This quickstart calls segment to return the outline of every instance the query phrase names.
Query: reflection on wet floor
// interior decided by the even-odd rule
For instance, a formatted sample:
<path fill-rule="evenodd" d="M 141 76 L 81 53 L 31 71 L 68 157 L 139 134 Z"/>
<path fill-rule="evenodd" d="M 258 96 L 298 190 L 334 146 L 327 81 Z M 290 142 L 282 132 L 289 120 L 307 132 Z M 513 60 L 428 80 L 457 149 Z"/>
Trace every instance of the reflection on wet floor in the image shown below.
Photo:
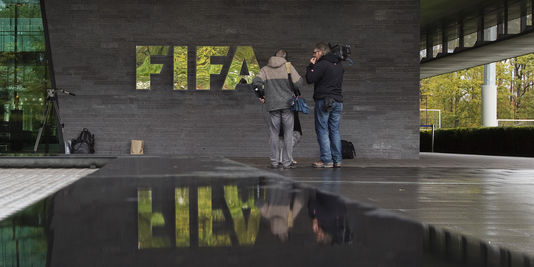
<path fill-rule="evenodd" d="M 271 234 L 279 239 L 281 243 L 289 242 L 292 231 L 296 220 L 301 220 L 298 216 L 304 217 L 309 216 L 307 220 L 311 220 L 310 227 L 317 243 L 328 244 L 349 244 L 352 239 L 352 232 L 348 224 L 345 203 L 338 197 L 308 188 L 300 187 L 290 182 L 272 179 L 261 178 L 241 180 L 237 183 L 183 185 L 174 188 L 174 214 L 164 214 L 159 210 L 167 203 L 159 203 L 153 199 L 153 188 L 137 188 L 138 204 L 138 249 L 177 247 L 221 247 L 254 246 L 260 230 L 260 221 L 263 220 L 266 228 L 270 229 Z M 154 230 L 160 229 L 174 222 L 174 241 L 168 232 L 158 236 L 153 234 Z M 174 218 L 174 221 L 166 221 L 166 218 Z"/>
<path fill-rule="evenodd" d="M 221 247 L 254 245 L 259 227 L 260 217 L 260 209 L 258 203 L 261 199 L 259 188 L 248 188 L 243 201 L 239 194 L 237 185 L 223 185 L 222 192 L 215 188 L 215 193 L 223 193 L 224 202 L 218 203 L 213 203 L 213 197 L 220 200 L 221 196 L 214 196 L 213 185 L 196 187 L 197 199 L 190 200 L 189 193 L 190 187 L 175 187 L 175 215 L 166 217 L 175 219 L 175 247 L 191 247 L 190 214 L 196 213 L 198 232 L 193 234 L 198 242 L 197 247 Z M 166 222 L 162 213 L 153 211 L 152 188 L 137 189 L 138 201 L 138 249 L 172 247 L 170 238 L 153 236 L 152 231 L 154 227 L 164 227 Z M 213 232 L 214 226 L 220 224 L 223 229 L 219 233 Z M 237 238 L 237 244 L 232 244 L 231 234 Z M 224 229 L 224 227 L 233 224 L 233 229 Z M 194 203 L 198 209 L 192 211 Z M 230 214 L 229 218 L 224 216 Z"/>
<path fill-rule="evenodd" d="M 402 169 L 403 175 L 399 176 L 399 170 L 353 169 L 334 172 L 319 170 L 321 178 L 299 176 L 300 182 L 294 182 L 276 174 L 256 169 L 224 159 L 198 159 L 149 157 L 119 159 L 40 202 L 0 222 L 0 266 L 326 266 L 533 266 L 532 258 L 459 233 L 400 217 L 389 212 L 356 202 L 347 201 L 339 196 L 349 194 L 351 199 L 371 197 L 373 186 L 385 196 L 392 196 L 386 188 L 393 186 L 398 195 L 402 193 L 408 201 L 397 203 L 402 197 L 389 197 L 390 203 L 398 206 L 414 203 L 415 190 L 431 186 L 459 184 L 469 191 L 474 180 L 438 181 L 429 175 L 410 188 L 407 178 L 421 176 L 421 170 Z M 431 197 L 441 198 L 452 194 L 444 191 Z M 314 185 L 320 179 L 320 190 L 302 183 Z M 392 177 L 374 179 L 378 173 Z M 308 171 L 297 170 L 289 173 L 298 175 Z M 341 175 L 358 174 L 349 179 Z M 425 174 L 441 171 L 430 169 Z"/>
<path fill-rule="evenodd" d="M 294 169 L 284 174 L 299 182 L 338 194 L 350 199 L 368 203 L 374 206 L 389 210 L 427 224 L 443 227 L 455 232 L 485 240 L 492 244 L 530 255 L 534 255 L 534 242 L 531 238 L 534 234 L 534 200 L 532 196 L 534 191 L 534 170 L 530 169 L 511 170 L 501 169 L 449 168 L 391 168 L 344 168 L 341 173 L 333 170 Z"/>
<path fill-rule="evenodd" d="M 0 266 L 147 266 L 162 265 L 205 266 L 213 265 L 222 266 L 299 266 L 303 264 L 310 266 L 361 264 L 379 264 L 376 266 L 422 266 L 422 229 L 419 224 L 354 203 L 347 203 L 337 196 L 284 180 L 273 178 L 152 178 L 135 178 L 82 179 L 41 202 L 5 220 L 0 223 Z"/>
<path fill-rule="evenodd" d="M 249 185 L 240 188 L 235 184 L 222 185 L 222 189 L 212 186 L 202 186 L 196 187 L 197 199 L 190 199 L 189 195 L 190 187 L 175 187 L 175 216 L 165 216 L 160 212 L 153 211 L 152 188 L 137 189 L 138 201 L 138 249 L 171 247 L 172 241 L 166 237 L 153 236 L 154 227 L 164 227 L 166 223 L 165 218 L 175 218 L 175 247 L 189 247 L 193 246 L 206 247 L 254 246 L 258 235 L 260 224 L 260 219 L 264 219 L 270 227 L 271 233 L 277 237 L 281 242 L 287 242 L 295 221 L 301 212 L 310 216 L 312 223 L 311 227 L 318 243 L 329 244 L 348 244 L 352 239 L 352 233 L 347 221 L 345 204 L 338 197 L 309 189 L 298 188 L 295 184 L 279 181 L 271 181 L 267 179 L 259 179 L 259 184 Z M 196 213 L 198 232 L 191 233 L 191 225 L 190 214 Z M 199 241 L 196 245 L 191 243 L 191 234 Z M 215 203 L 213 199 L 225 200 Z M 219 227 L 219 231 L 214 232 L 214 227 Z M 195 202 L 197 208 L 193 209 Z M 304 207 L 308 211 L 302 211 Z M 232 229 L 227 228 L 233 225 Z"/>

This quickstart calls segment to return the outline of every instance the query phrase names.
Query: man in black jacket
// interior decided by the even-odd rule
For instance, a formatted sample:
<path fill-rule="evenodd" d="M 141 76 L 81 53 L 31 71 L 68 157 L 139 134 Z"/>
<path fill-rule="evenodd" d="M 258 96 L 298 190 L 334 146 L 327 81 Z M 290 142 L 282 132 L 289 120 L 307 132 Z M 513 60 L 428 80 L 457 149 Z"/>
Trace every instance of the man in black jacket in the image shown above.
<path fill-rule="evenodd" d="M 320 161 L 313 163 L 313 167 L 320 168 L 324 168 L 341 167 L 342 162 L 341 141 L 339 127 L 343 105 L 342 86 L 344 69 L 340 61 L 339 57 L 330 52 L 329 46 L 325 43 L 320 42 L 316 45 L 309 65 L 306 72 L 306 78 L 308 83 L 314 83 L 315 117 L 315 128 L 320 149 Z"/>

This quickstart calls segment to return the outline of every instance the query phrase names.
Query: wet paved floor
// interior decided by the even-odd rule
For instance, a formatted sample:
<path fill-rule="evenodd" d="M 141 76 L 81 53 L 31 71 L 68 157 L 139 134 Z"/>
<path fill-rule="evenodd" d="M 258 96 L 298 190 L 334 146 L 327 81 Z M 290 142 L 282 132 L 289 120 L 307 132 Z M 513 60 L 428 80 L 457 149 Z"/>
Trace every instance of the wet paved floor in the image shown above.
<path fill-rule="evenodd" d="M 300 159 L 299 167 L 291 170 L 273 170 L 277 173 L 301 182 L 360 201 L 401 214 L 425 223 L 443 227 L 447 229 L 484 240 L 493 245 L 501 246 L 530 255 L 534 255 L 534 159 L 526 158 L 496 157 L 437 154 L 423 154 L 421 161 L 411 160 L 345 160 L 343 169 L 311 169 L 311 159 Z M 268 160 L 248 159 L 237 159 L 260 168 L 265 168 Z"/>
<path fill-rule="evenodd" d="M 172 196 L 177 196 L 176 186 L 191 183 L 206 187 L 205 183 L 192 178 L 212 179 L 214 184 L 220 185 L 229 180 L 242 179 L 240 183 L 260 177 L 271 179 L 283 179 L 287 177 L 299 182 L 397 213 L 427 224 L 450 229 L 452 233 L 461 233 L 475 241 L 454 235 L 436 236 L 425 241 L 443 239 L 446 241 L 433 243 L 454 245 L 454 240 L 460 240 L 460 246 L 446 248 L 446 254 L 452 251 L 464 262 L 469 262 L 466 257 L 473 254 L 476 258 L 482 255 L 486 262 L 480 266 L 533 266 L 534 262 L 518 254 L 512 257 L 517 265 L 510 263 L 508 251 L 498 250 L 498 245 L 530 256 L 534 255 L 534 242 L 531 238 L 534 234 L 534 197 L 534 159 L 521 158 L 436 154 L 422 154 L 421 160 L 346 160 L 342 169 L 314 169 L 310 167 L 312 159 L 299 159 L 299 167 L 291 170 L 275 170 L 267 169 L 266 159 L 237 159 L 241 164 L 226 159 L 212 160 L 203 158 L 191 160 L 175 158 L 170 160 L 154 157 L 119 159 L 120 164 L 112 162 L 99 171 L 60 191 L 51 199 L 62 209 L 60 213 L 64 221 L 57 229 L 63 229 L 55 240 L 64 240 L 64 245 L 68 247 L 72 243 L 80 245 L 80 250 L 89 249 L 79 242 L 66 237 L 77 235 L 69 232 L 72 226 L 90 228 L 86 243 L 98 247 L 91 237 L 105 243 L 109 238 L 132 239 L 123 230 L 98 232 L 97 228 L 103 225 L 112 225 L 122 218 L 115 218 L 113 207 L 126 206 L 124 215 L 130 219 L 123 223 L 137 225 L 132 219 L 135 214 L 135 203 L 139 203 L 139 188 L 155 188 L 169 193 L 164 195 L 167 201 L 176 201 Z M 40 175 L 33 175 L 34 182 L 25 182 L 27 193 L 40 187 L 46 188 L 47 179 L 41 180 Z M 161 221 L 159 215 L 150 219 L 155 226 L 154 235 L 169 234 L 172 229 L 156 227 Z M 104 248 L 110 255 L 123 253 L 120 243 Z M 177 262 L 177 258 L 169 258 L 156 251 L 150 258 L 164 257 L 169 262 Z M 103 195 L 109 197 L 111 201 L 99 203 Z M 394 236 L 381 236 L 380 240 L 394 240 Z M 169 203 L 159 207 L 171 212 Z M 7 226 L 7 237 L 14 237 Z M 95 257 L 103 250 L 91 251 Z M 131 250 L 124 255 L 136 254 L 135 250 Z M 243 255 L 229 260 L 228 265 Z M 6 249 L 15 248 L 10 242 Z M 39 223 L 43 224 L 42 217 L 38 215 Z M 98 208 L 89 212 L 93 204 Z M 438 266 L 437 263 L 423 266 Z M 489 264 L 491 259 L 498 263 Z M 216 253 L 230 253 L 222 250 Z M 469 263 L 461 266 L 475 266 Z M 65 250 L 60 255 L 69 254 Z M 85 215 L 79 211 L 88 211 Z"/>
<path fill-rule="evenodd" d="M 0 222 L 0 266 L 247 266 L 411 266 L 436 266 L 431 254 L 423 260 L 423 228 L 421 224 L 356 202 L 345 201 L 337 196 L 296 183 L 277 174 L 253 168 L 225 159 L 149 158 L 117 159 L 98 171 L 83 178 L 46 199 Z"/>

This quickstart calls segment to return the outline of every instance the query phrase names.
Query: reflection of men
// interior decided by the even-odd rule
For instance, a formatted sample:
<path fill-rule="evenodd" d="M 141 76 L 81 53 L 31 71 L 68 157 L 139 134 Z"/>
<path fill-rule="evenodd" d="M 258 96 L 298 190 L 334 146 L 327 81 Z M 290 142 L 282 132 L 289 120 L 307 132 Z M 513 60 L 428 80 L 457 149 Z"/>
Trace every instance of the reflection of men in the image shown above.
<path fill-rule="evenodd" d="M 320 161 L 313 163 L 313 167 L 320 168 L 324 168 L 341 167 L 342 162 L 341 145 L 341 139 L 339 131 L 339 125 L 343 108 L 342 84 L 344 70 L 339 58 L 331 52 L 328 45 L 324 43 L 318 43 L 315 47 L 312 58 L 306 72 L 306 78 L 308 83 L 314 83 L 315 117 L 315 128 L 320 149 Z"/>
<path fill-rule="evenodd" d="M 273 184 L 269 184 L 266 188 L 267 190 L 265 203 L 259 204 L 261 215 L 269 221 L 271 228 L 271 232 L 275 235 L 282 241 L 287 241 L 289 229 L 293 227 L 293 223 L 295 219 L 304 205 L 307 198 L 306 190 L 300 190 L 296 191 L 291 183 L 275 182 Z"/>
<path fill-rule="evenodd" d="M 263 67 L 253 81 L 254 86 L 260 88 L 264 84 L 265 99 L 260 98 L 260 101 L 265 103 L 269 112 L 269 120 L 270 150 L 271 154 L 270 159 L 272 168 L 278 168 L 280 161 L 284 168 L 292 168 L 295 166 L 291 164 L 293 149 L 293 138 L 294 119 L 290 101 L 294 93 L 288 79 L 288 74 L 286 68 L 286 57 L 287 53 L 283 50 L 278 50 L 275 55 L 269 59 L 267 66 Z M 301 89 L 303 83 L 301 78 L 293 66 L 290 66 L 292 81 L 297 89 Z M 280 158 L 280 149 L 279 134 L 281 126 L 283 127 L 284 137 L 282 158 Z"/>
<path fill-rule="evenodd" d="M 350 242 L 352 239 L 352 233 L 348 225 L 346 217 L 347 212 L 345 204 L 336 196 L 319 192 L 318 190 L 314 198 L 310 198 L 308 205 L 308 210 L 309 214 L 312 219 L 312 229 L 315 234 L 317 242 L 323 244 L 346 243 Z"/>

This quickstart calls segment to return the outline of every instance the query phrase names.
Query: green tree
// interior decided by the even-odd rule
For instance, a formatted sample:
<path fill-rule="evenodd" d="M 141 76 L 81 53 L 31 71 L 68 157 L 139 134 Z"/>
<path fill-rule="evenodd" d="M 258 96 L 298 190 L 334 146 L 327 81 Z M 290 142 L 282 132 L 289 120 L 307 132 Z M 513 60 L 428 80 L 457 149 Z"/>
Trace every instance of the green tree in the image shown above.
<path fill-rule="evenodd" d="M 510 67 L 512 76 L 511 76 L 509 85 L 510 87 L 511 100 L 514 110 L 514 119 L 524 119 L 529 118 L 534 114 L 531 112 L 533 104 L 531 91 L 534 81 L 534 55 L 530 54 L 525 56 L 514 58 L 508 60 Z"/>
<path fill-rule="evenodd" d="M 497 94 L 497 117 L 500 119 L 514 119 L 514 109 L 511 103 L 511 94 L 509 88 L 511 74 L 510 74 L 508 61 L 503 61 L 496 63 L 496 72 Z"/>
<path fill-rule="evenodd" d="M 426 103 L 421 102 L 421 108 L 438 109 L 442 111 L 442 127 L 448 128 L 453 127 L 475 127 L 480 125 L 480 103 L 481 101 L 480 92 L 482 84 L 483 67 L 477 67 L 469 69 L 425 79 L 421 81 L 421 94 L 424 98 Z"/>

